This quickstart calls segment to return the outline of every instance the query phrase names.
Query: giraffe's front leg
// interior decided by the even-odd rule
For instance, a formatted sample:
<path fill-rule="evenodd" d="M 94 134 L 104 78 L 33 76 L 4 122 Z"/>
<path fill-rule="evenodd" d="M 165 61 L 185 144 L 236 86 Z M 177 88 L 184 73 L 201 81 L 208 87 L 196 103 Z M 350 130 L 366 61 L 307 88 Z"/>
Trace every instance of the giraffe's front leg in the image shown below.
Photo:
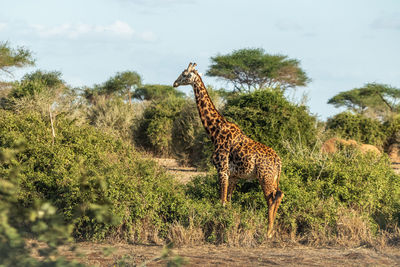
<path fill-rule="evenodd" d="M 219 175 L 220 187 L 220 197 L 222 205 L 225 206 L 225 205 L 227 201 L 228 185 L 229 181 L 229 177 L 227 172 L 226 171 L 222 171 L 217 175 Z"/>
<path fill-rule="evenodd" d="M 227 200 L 228 188 L 229 180 L 229 176 L 228 151 L 224 150 L 216 150 L 213 155 L 213 162 L 217 170 L 220 184 L 220 197 L 222 205 L 225 206 Z"/>

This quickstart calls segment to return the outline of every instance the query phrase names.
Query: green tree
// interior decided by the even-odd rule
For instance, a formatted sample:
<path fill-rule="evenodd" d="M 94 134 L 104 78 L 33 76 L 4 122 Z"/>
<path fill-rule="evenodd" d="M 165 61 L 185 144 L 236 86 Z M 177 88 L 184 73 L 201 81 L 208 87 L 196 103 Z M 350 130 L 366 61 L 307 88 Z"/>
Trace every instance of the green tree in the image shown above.
<path fill-rule="evenodd" d="M 28 96 L 33 96 L 40 93 L 47 91 L 53 96 L 60 92 L 64 91 L 67 87 L 64 82 L 61 78 L 61 73 L 57 71 L 52 71 L 48 72 L 39 70 L 32 73 L 26 75 L 18 82 L 14 83 L 14 88 L 11 92 L 11 96 L 15 98 L 20 98 Z"/>
<path fill-rule="evenodd" d="M 218 55 L 211 58 L 212 63 L 206 75 L 220 78 L 233 84 L 235 91 L 245 91 L 249 92 L 255 89 L 268 88 L 279 88 L 282 90 L 299 86 L 305 86 L 310 80 L 304 71 L 300 67 L 300 62 L 295 59 L 290 59 L 286 56 L 282 55 L 272 55 L 265 53 L 263 49 L 259 48 L 255 49 L 242 49 L 234 51 L 230 54 L 224 55 Z"/>
<path fill-rule="evenodd" d="M 105 94 L 109 95 L 113 94 L 126 95 L 127 100 L 131 105 L 131 94 L 133 89 L 135 89 L 141 85 L 141 79 L 140 75 L 136 72 L 132 71 L 126 71 L 124 72 L 119 72 L 114 76 L 107 80 L 102 88 Z"/>
<path fill-rule="evenodd" d="M 19 68 L 27 66 L 31 66 L 34 65 L 35 60 L 33 59 L 31 51 L 28 50 L 22 47 L 19 47 L 15 49 L 11 48 L 7 42 L 0 42 L 0 71 L 9 74 L 11 74 L 11 70 L 14 68 Z"/>
<path fill-rule="evenodd" d="M 182 92 L 173 87 L 168 85 L 154 84 L 148 84 L 136 89 L 132 96 L 132 97 L 142 101 L 145 100 L 153 100 L 158 101 L 163 99 L 169 96 L 183 97 L 185 94 Z"/>
<path fill-rule="evenodd" d="M 388 85 L 375 83 L 368 83 L 362 87 L 353 89 L 348 91 L 342 92 L 329 99 L 328 104 L 332 104 L 336 107 L 345 107 L 350 110 L 357 113 L 382 118 L 395 114 L 399 111 L 400 89 Z"/>

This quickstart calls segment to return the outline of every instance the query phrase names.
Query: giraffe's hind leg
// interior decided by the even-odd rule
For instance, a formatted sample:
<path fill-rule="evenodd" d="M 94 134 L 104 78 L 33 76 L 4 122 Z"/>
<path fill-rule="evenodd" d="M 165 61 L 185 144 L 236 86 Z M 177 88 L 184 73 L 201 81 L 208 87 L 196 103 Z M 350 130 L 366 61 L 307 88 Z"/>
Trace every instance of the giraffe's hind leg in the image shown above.
<path fill-rule="evenodd" d="M 284 196 L 284 193 L 278 188 L 275 194 L 274 207 L 274 213 L 273 215 L 275 221 L 277 211 L 280 204 Z"/>
<path fill-rule="evenodd" d="M 272 237 L 273 228 L 277 210 L 280 204 L 284 194 L 283 193 L 278 187 L 277 189 L 276 181 L 274 180 L 274 176 L 269 174 L 270 173 L 266 172 L 264 173 L 260 173 L 258 177 L 261 186 L 268 206 L 268 229 L 267 234 L 269 238 Z"/>

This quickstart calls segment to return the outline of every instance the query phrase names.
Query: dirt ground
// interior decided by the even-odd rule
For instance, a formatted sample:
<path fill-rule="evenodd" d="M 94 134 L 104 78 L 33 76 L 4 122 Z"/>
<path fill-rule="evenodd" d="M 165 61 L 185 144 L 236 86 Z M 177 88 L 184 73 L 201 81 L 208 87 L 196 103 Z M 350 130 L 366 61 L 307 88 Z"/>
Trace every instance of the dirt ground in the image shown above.
<path fill-rule="evenodd" d="M 155 161 L 161 166 L 165 168 L 168 173 L 172 175 L 179 181 L 186 184 L 189 181 L 194 177 L 200 175 L 204 175 L 208 173 L 204 172 L 199 172 L 196 168 L 187 166 L 180 166 L 176 160 L 175 159 L 167 158 L 154 158 Z"/>
<path fill-rule="evenodd" d="M 67 258 L 76 260 L 82 263 L 95 266 L 139 266 L 144 263 L 147 266 L 165 266 L 167 262 L 177 256 L 180 256 L 184 262 L 183 266 L 326 266 L 400 266 L 400 248 L 386 248 L 378 251 L 373 249 L 363 248 L 345 249 L 347 248 L 314 248 L 302 246 L 279 248 L 260 247 L 254 248 L 245 248 L 205 245 L 193 247 L 174 248 L 170 250 L 169 258 L 165 259 L 160 258 L 163 250 L 162 246 L 131 245 L 125 244 L 99 244 L 86 242 L 77 244 L 77 250 L 81 255 L 81 257 L 74 256 L 70 253 L 66 252 L 62 253 L 67 256 Z"/>

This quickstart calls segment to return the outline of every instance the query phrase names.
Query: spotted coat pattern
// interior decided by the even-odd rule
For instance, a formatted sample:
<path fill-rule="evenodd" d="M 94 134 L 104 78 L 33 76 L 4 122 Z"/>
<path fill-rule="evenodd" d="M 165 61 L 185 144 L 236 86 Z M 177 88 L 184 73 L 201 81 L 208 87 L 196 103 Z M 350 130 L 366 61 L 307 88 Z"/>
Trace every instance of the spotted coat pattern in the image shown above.
<path fill-rule="evenodd" d="M 268 236 L 272 237 L 272 230 L 277 210 L 284 195 L 278 186 L 281 170 L 281 161 L 279 157 L 273 149 L 265 145 L 253 140 L 244 134 L 236 124 L 228 121 L 218 112 L 210 98 L 202 80 L 199 74 L 195 68 L 196 64 L 190 63 L 174 83 L 174 88 L 183 85 L 192 85 L 194 92 L 198 111 L 203 125 L 214 146 L 213 161 L 218 173 L 220 184 L 220 198 L 223 205 L 231 200 L 232 193 L 236 184 L 239 179 L 248 179 L 246 180 L 258 179 L 262 189 L 268 205 L 268 215 L 269 219 L 268 228 Z"/>

